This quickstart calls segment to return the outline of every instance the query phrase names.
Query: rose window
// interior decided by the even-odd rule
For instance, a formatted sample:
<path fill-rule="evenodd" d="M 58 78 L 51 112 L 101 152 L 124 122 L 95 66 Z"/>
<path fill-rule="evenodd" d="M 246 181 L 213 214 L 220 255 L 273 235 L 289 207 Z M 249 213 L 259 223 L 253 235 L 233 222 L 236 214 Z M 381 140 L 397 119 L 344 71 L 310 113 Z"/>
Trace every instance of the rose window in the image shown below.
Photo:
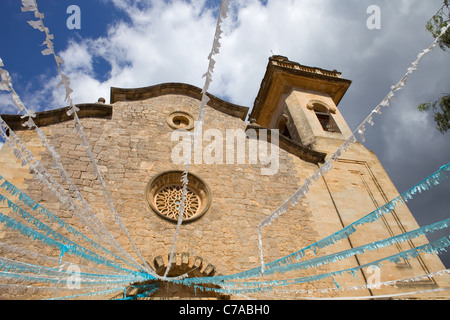
<path fill-rule="evenodd" d="M 181 180 L 183 171 L 170 171 L 161 174 L 156 177 L 147 184 L 146 193 L 147 202 L 154 213 L 165 219 L 176 223 L 178 220 L 182 203 L 182 196 L 183 192 Z M 194 175 L 189 172 L 187 191 L 185 199 L 185 204 L 182 217 L 184 222 L 190 222 L 200 218 L 207 212 L 211 204 L 211 194 L 210 190 L 203 180 Z"/>
<path fill-rule="evenodd" d="M 154 202 L 156 207 L 161 214 L 171 219 L 178 220 L 181 204 L 182 206 L 182 195 L 183 191 L 181 186 L 174 185 L 172 186 L 164 187 L 161 191 L 157 192 Z M 198 195 L 188 189 L 185 199 L 184 211 L 183 216 L 183 220 L 189 219 L 194 217 L 199 211 L 200 207 L 200 199 Z"/>

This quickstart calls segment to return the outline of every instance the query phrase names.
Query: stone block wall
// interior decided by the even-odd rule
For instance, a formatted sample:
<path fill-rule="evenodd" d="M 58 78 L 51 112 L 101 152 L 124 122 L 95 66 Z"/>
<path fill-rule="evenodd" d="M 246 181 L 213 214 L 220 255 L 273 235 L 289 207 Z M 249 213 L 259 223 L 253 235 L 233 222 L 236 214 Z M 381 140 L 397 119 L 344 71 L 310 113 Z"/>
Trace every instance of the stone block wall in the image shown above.
<path fill-rule="evenodd" d="M 183 165 L 172 163 L 171 152 L 178 142 L 170 140 L 173 130 L 166 121 L 169 114 L 176 111 L 186 112 L 197 120 L 199 104 L 197 99 L 179 94 L 169 94 L 140 101 L 121 101 L 114 103 L 111 118 L 83 118 L 81 122 L 114 205 L 134 244 L 147 262 L 156 269 L 166 264 L 174 239 L 176 224 L 160 217 L 151 210 L 146 199 L 146 186 L 155 176 L 168 171 L 186 169 Z M 181 226 L 175 252 L 185 254 L 192 258 L 200 257 L 204 262 L 201 273 L 210 265 L 214 266 L 214 274 L 230 274 L 260 267 L 257 224 L 269 215 L 317 170 L 318 164 L 305 161 L 281 149 L 277 174 L 270 176 L 261 175 L 262 164 L 193 164 L 189 171 L 203 180 L 211 190 L 212 202 L 208 212 L 198 220 Z M 298 250 L 336 231 L 391 198 L 397 196 L 395 188 L 375 156 L 360 145 L 355 145 L 328 176 L 313 186 L 310 194 L 269 226 L 263 229 L 264 259 L 268 262 Z M 51 144 L 61 156 L 62 164 L 89 205 L 120 245 L 138 261 L 129 240 L 114 221 L 85 150 L 75 133 L 72 120 L 42 127 Z M 65 210 L 47 188 L 36 182 L 31 174 L 16 161 L 10 149 L 5 145 L 0 152 L 0 174 L 29 195 L 36 201 L 81 231 L 93 236 L 89 229 L 72 212 Z M 415 228 L 416 224 L 408 210 L 404 208 L 396 212 L 398 218 L 379 223 L 363 231 L 364 237 L 355 235 L 331 248 L 325 249 L 323 253 L 335 252 L 360 245 L 377 237 L 388 237 L 391 228 L 394 233 Z M 245 129 L 247 124 L 240 119 L 207 107 L 203 130 L 218 129 L 224 134 L 227 129 Z M 437 259 L 424 257 L 422 262 L 415 261 L 406 266 L 391 266 L 381 280 L 406 277 L 427 270 L 431 272 L 442 267 Z M 359 260 L 353 257 L 339 263 L 272 277 L 278 279 L 303 276 L 356 266 L 379 257 L 382 253 L 374 252 Z M 60 253 L 9 231 L 3 227 L 0 234 L 2 243 L 17 244 L 58 259 Z M 33 132 L 19 131 L 19 136 L 51 172 L 52 159 Z M 323 281 L 294 286 L 297 289 L 312 289 L 335 288 L 333 280 L 329 278 Z M 346 276 L 339 280 L 342 287 L 365 284 L 368 274 L 357 277 Z M 0 298 L 31 298 L 33 292 L 0 292 Z M 355 292 L 330 292 L 329 296 L 370 294 L 366 289 Z M 63 261 L 84 264 L 79 258 L 64 254 Z M 334 147 L 333 142 L 323 140 L 318 143 L 327 146 L 327 152 Z M 2 213 L 14 214 L 2 203 Z M 57 224 L 49 224 L 59 230 Z M 3 250 L 4 255 L 12 254 Z M 307 258 L 314 257 L 309 252 Z"/>

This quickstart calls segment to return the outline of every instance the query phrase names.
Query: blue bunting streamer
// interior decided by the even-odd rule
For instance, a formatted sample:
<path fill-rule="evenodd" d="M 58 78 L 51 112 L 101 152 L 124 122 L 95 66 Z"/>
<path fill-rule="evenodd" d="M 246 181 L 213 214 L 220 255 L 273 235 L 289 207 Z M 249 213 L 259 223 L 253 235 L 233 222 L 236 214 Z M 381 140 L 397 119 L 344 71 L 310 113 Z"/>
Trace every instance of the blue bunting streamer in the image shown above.
<path fill-rule="evenodd" d="M 18 196 L 19 200 L 21 201 L 33 210 L 39 213 L 44 214 L 44 216 L 53 222 L 56 222 L 62 228 L 66 229 L 70 233 L 76 236 L 81 238 L 97 249 L 99 249 L 104 253 L 112 257 L 121 261 L 127 265 L 132 268 L 139 268 L 135 265 L 134 265 L 121 257 L 113 253 L 102 246 L 74 228 L 66 223 L 61 219 L 35 201 L 30 197 L 22 191 L 0 175 L 0 180 L 5 179 L 1 186 L 3 188 L 13 196 Z"/>
<path fill-rule="evenodd" d="M 114 284 L 106 284 L 83 286 L 78 287 L 65 285 L 61 285 L 62 283 L 61 281 L 58 285 L 49 284 L 40 285 L 37 283 L 27 285 L 23 284 L 4 283 L 0 283 L 0 291 L 7 292 L 8 295 L 13 296 L 17 293 L 22 293 L 26 291 L 28 295 L 29 294 L 36 297 L 53 296 L 57 296 L 56 293 L 57 293 L 61 296 L 70 294 L 91 292 L 96 291 L 109 289 L 116 288 L 121 288 L 127 284 L 122 283 Z"/>
<path fill-rule="evenodd" d="M 140 290 L 144 290 L 145 291 L 141 293 L 134 296 L 126 296 L 126 290 L 124 298 L 116 299 L 114 300 L 136 300 L 140 298 L 145 298 L 150 296 L 157 292 L 159 289 L 159 284 L 155 283 L 157 284 L 137 285 L 132 285 L 132 287 L 139 288 Z"/>
<path fill-rule="evenodd" d="M 75 202 L 61 185 L 34 156 L 31 152 L 19 138 L 0 117 L 0 124 L 3 130 L 0 130 L 0 136 L 3 136 L 9 146 L 14 149 L 15 156 L 20 160 L 23 155 L 26 154 L 26 158 L 22 158 L 30 165 L 30 170 L 32 170 L 35 178 L 49 188 L 60 201 L 65 209 L 70 210 L 75 214 L 92 233 L 105 240 L 112 245 L 126 257 L 131 261 L 136 263 L 135 269 L 141 269 L 142 266 L 122 248 L 98 219 L 95 214 L 95 213 L 88 211 L 89 215 L 88 217 L 85 211 Z M 6 132 L 10 131 L 8 136 Z M 151 274 L 152 270 L 149 271 Z"/>
<path fill-rule="evenodd" d="M 317 254 L 317 249 L 321 249 L 334 244 L 349 237 L 349 236 L 357 231 L 356 227 L 377 221 L 384 215 L 391 213 L 396 207 L 405 203 L 415 195 L 422 192 L 427 191 L 432 187 L 438 185 L 448 177 L 446 173 L 450 172 L 450 163 L 443 166 L 437 171 L 389 202 L 360 219 L 329 236 L 326 237 L 304 248 L 279 259 L 273 261 L 266 264 L 264 273 L 269 272 L 270 269 L 284 264 L 288 264 L 305 256 L 305 251 L 312 250 L 316 256 Z M 242 279 L 262 276 L 261 269 L 262 268 L 258 267 L 249 270 L 234 274 L 225 276 L 220 276 L 221 280 Z"/>
<path fill-rule="evenodd" d="M 0 278 L 24 281 L 36 283 L 53 284 L 59 285 L 64 281 L 70 281 L 69 275 L 64 277 L 65 276 L 56 277 L 35 275 L 31 274 L 16 273 L 10 272 L 0 271 Z M 95 280 L 89 280 L 80 278 L 80 286 L 83 285 L 88 289 L 89 286 L 108 285 L 129 285 L 129 284 L 140 280 L 133 279 L 129 279 L 107 280 L 103 279 Z"/>
<path fill-rule="evenodd" d="M 183 218 L 186 198 L 187 188 L 189 182 L 188 178 L 192 157 L 192 153 L 197 142 L 199 134 L 202 130 L 204 116 L 206 111 L 205 108 L 210 99 L 207 94 L 209 86 L 212 81 L 212 75 L 215 63 L 213 56 L 219 52 L 220 44 L 220 39 L 223 32 L 221 28 L 222 20 L 226 18 L 229 7 L 229 0 L 221 0 L 220 8 L 216 26 L 216 30 L 211 51 L 208 57 L 209 63 L 208 70 L 203 76 L 205 79 L 205 83 L 203 88 L 199 113 L 197 121 L 195 125 L 194 134 L 193 138 L 191 142 L 190 155 L 186 162 L 186 166 L 181 178 L 182 186 L 182 191 L 181 204 L 179 208 L 178 220 L 173 243 L 165 273 L 163 278 L 166 278 L 171 267 L 175 252 L 178 234 L 181 228 L 183 222 Z"/>
<path fill-rule="evenodd" d="M 293 285 L 294 284 L 300 284 L 318 281 L 335 276 L 339 276 L 348 273 L 352 274 L 365 268 L 376 266 L 381 267 L 383 262 L 399 263 L 401 259 L 417 258 L 420 252 L 434 254 L 444 251 L 450 246 L 450 241 L 448 236 L 424 245 L 387 257 L 362 265 L 357 267 L 310 276 L 281 280 L 262 281 L 242 282 L 234 282 L 214 281 L 210 278 L 203 282 L 204 279 L 195 279 L 195 281 L 189 281 L 194 279 L 187 279 L 184 281 L 192 283 L 207 283 L 230 287 L 234 287 L 237 289 L 222 289 L 212 288 L 195 285 L 197 289 L 200 289 L 206 291 L 212 291 L 227 294 L 254 293 L 260 293 L 272 290 L 273 287 Z"/>
<path fill-rule="evenodd" d="M 37 261 L 33 264 L 41 266 L 47 265 L 54 266 L 59 266 L 59 268 L 65 268 L 76 265 L 78 267 L 85 270 L 89 273 L 95 273 L 102 274 L 107 273 L 111 275 L 123 276 L 125 274 L 103 269 L 85 265 L 78 263 L 73 263 L 66 261 L 61 261 L 57 258 L 53 257 L 33 251 L 28 250 L 17 246 L 0 242 L 0 252 L 7 252 L 15 256 L 19 255 L 19 256 L 24 259 L 20 261 Z"/>
<path fill-rule="evenodd" d="M 137 295 L 132 297 L 127 297 L 120 299 L 115 299 L 118 300 L 137 300 L 137 299 L 149 297 L 154 294 L 159 290 L 159 288 L 155 288 Z"/>
<path fill-rule="evenodd" d="M 285 266 L 279 264 L 271 266 L 272 270 L 270 273 L 277 272 L 284 272 L 296 269 L 302 269 L 320 265 L 336 261 L 352 255 L 364 252 L 366 250 L 375 250 L 397 242 L 405 241 L 410 239 L 449 226 L 449 219 L 397 236 L 343 252 Z M 356 231 L 353 225 L 359 225 L 377 220 L 381 216 L 378 216 L 374 219 L 371 215 L 379 214 L 379 212 L 387 213 L 393 210 L 398 203 L 403 203 L 401 200 L 406 198 L 409 199 L 415 194 L 429 189 L 430 186 L 438 184 L 445 176 L 440 173 L 449 170 L 450 165 L 442 167 L 439 171 L 407 191 L 397 198 L 362 219 L 349 226 L 351 227 L 350 232 L 348 227 L 343 229 L 341 233 L 347 236 Z M 62 254 L 69 251 L 73 251 L 70 245 L 53 242 L 44 236 L 29 229 L 25 226 L 21 227 L 20 223 L 8 217 L 4 216 L 0 214 L 0 222 L 6 223 L 8 228 L 19 229 L 23 233 L 38 239 L 59 248 Z M 17 212 L 25 219 L 32 222 L 40 229 L 45 230 L 47 234 L 51 234 L 59 240 L 64 240 L 63 236 L 56 233 L 51 229 L 44 225 L 11 202 L 6 198 L 0 195 L 0 201 L 8 201 L 8 206 L 13 210 Z M 199 281 L 201 283 L 216 283 L 219 281 L 230 280 L 229 276 L 215 277 L 209 280 L 204 278 Z M 12 188 L 11 185 L 5 187 L 14 195 L 20 194 L 20 190 Z M 191 279 L 186 279 L 184 283 L 196 283 Z M 241 273 L 236 279 L 247 276 Z M 356 270 L 349 270 L 354 276 Z M 324 247 L 316 244 L 313 248 Z M 318 242 L 327 241 L 327 237 Z M 92 260 L 92 256 L 87 259 Z"/>
<path fill-rule="evenodd" d="M 395 236 L 347 250 L 300 262 L 277 266 L 274 267 L 264 273 L 266 275 L 289 272 L 295 270 L 304 270 L 309 268 L 318 267 L 327 264 L 343 260 L 356 255 L 362 254 L 368 251 L 374 251 L 394 244 L 403 242 L 446 228 L 450 227 L 450 218 L 439 222 L 425 226 L 415 230 Z M 184 284 L 193 283 L 208 283 L 214 279 L 213 283 L 217 284 L 221 281 L 228 281 L 234 279 L 244 279 L 242 278 L 232 278 L 228 276 L 216 276 L 218 277 L 195 279 L 190 278 L 179 282 Z M 356 274 L 352 272 L 353 275 L 356 279 Z"/>
<path fill-rule="evenodd" d="M 104 265 L 119 271 L 131 274 L 147 275 L 144 273 L 138 272 L 124 268 L 116 263 L 105 258 L 70 241 L 68 245 L 55 240 L 21 223 L 20 222 L 5 215 L 0 212 L 0 223 L 4 223 L 8 229 L 17 230 L 27 237 L 37 240 L 44 244 L 52 246 L 60 250 L 61 254 L 67 253 L 73 254 L 82 258 L 100 265 Z M 153 276 L 148 275 L 150 279 L 154 279 Z"/>
<path fill-rule="evenodd" d="M 305 250 L 313 250 L 316 255 L 318 250 L 331 245 L 348 237 L 357 231 L 357 226 L 377 221 L 382 216 L 391 212 L 399 205 L 411 199 L 413 195 L 427 190 L 433 185 L 439 184 L 442 178 L 441 173 L 449 170 L 448 165 L 437 176 L 415 186 L 397 198 L 349 226 L 303 249 L 268 264 L 265 273 L 284 272 L 299 269 L 303 269 L 333 262 L 350 256 L 408 240 L 448 226 L 449 219 L 440 222 L 417 230 L 342 252 L 298 263 L 291 262 L 304 256 Z M 26 236 L 58 248 L 61 252 L 60 261 L 65 253 L 74 254 L 97 263 L 118 265 L 71 241 L 46 225 L 1 195 L 0 202 L 8 201 L 8 206 L 25 220 L 33 225 L 44 234 L 0 213 L 0 222 L 6 224 L 7 228 L 19 231 Z M 436 253 L 450 246 L 450 242 L 446 237 L 433 242 L 359 267 L 308 277 L 274 281 L 246 282 L 216 282 L 233 279 L 232 277 L 217 277 L 210 279 L 209 283 L 225 284 L 236 287 L 235 293 L 252 292 L 262 292 L 273 287 L 320 280 L 330 276 L 339 290 L 339 286 L 333 276 L 349 272 L 356 276 L 355 272 L 369 266 L 378 265 L 387 260 L 396 263 L 402 259 L 416 258 L 419 252 Z M 52 278 L 10 273 L 9 271 L 30 272 L 37 274 L 55 275 L 61 270 L 5 260 L 0 260 L 0 271 L 4 269 L 9 273 L 1 272 L 2 276 L 14 275 L 15 279 L 32 279 L 51 282 L 61 280 Z M 96 163 L 83 132 L 76 113 L 79 109 L 74 106 L 70 97 L 71 92 L 69 79 L 59 71 L 62 79 L 60 85 L 66 86 L 66 95 L 71 105 L 71 109 L 68 114 L 75 113 L 75 120 L 84 143 L 88 148 L 90 157 L 94 166 L 94 175 L 98 175 L 98 179 L 104 191 L 107 202 L 119 222 L 120 218 L 113 205 L 99 172 L 96 168 Z M 29 24 L 45 33 L 47 37 L 45 43 L 48 48 L 42 52 L 44 55 L 53 54 L 58 66 L 62 61 L 54 52 L 52 42 L 53 37 L 42 22 L 43 16 L 38 12 L 35 0 L 22 0 L 25 7 L 21 11 L 34 11 L 38 21 L 30 21 Z M 111 294 L 123 289 L 126 295 L 126 288 L 112 289 L 65 297 L 57 298 L 62 299 Z M 391 88 L 391 92 L 380 105 L 387 106 L 394 95 L 394 91 L 400 90 L 405 85 L 406 75 L 399 83 Z M 218 53 L 218 46 L 211 51 L 209 73 L 205 74 L 207 80 L 205 86 L 211 81 L 211 74 L 215 62 L 211 59 L 212 55 Z M 147 279 L 156 279 L 152 276 L 122 268 L 121 271 L 129 272 L 130 277 L 139 277 Z M 150 286 L 149 290 L 135 297 L 126 297 L 122 300 L 147 296 L 158 289 Z M 238 274 L 238 278 L 259 275 L 253 270 Z M 22 201 L 37 211 L 40 207 L 25 197 Z M 363 141 L 364 127 L 366 121 L 372 124 L 370 120 L 366 119 L 357 130 Z M 130 241 L 137 254 L 142 258 L 123 225 L 119 223 Z M 219 45 L 220 34 L 220 16 L 215 40 Z M 99 275 L 84 273 L 85 277 L 106 277 L 112 275 Z M 14 148 L 14 153 L 19 159 L 23 157 L 20 149 Z M 97 247 L 95 242 L 88 242 L 96 248 L 104 250 L 103 246 Z M 17 190 L 12 190 L 10 186 L 6 186 L 7 190 L 17 194 Z M 415 70 L 416 64 L 408 70 L 408 74 Z M 211 290 L 218 291 L 223 289 L 203 288 L 203 290 Z M 72 230 L 65 223 L 59 226 Z M 224 293 L 230 293 L 234 290 L 224 289 Z M 30 114 L 29 127 L 33 125 Z M 205 283 L 208 279 L 203 278 L 200 283 Z M 26 164 L 26 159 L 22 159 L 22 165 Z M 169 262 L 169 266 L 173 255 L 172 251 Z M 122 275 L 117 279 L 126 279 Z M 331 157 L 336 161 L 338 156 Z M 170 271 L 167 267 L 166 274 Z M 198 283 L 193 281 L 189 283 Z"/>
<path fill-rule="evenodd" d="M 17 273 L 31 273 L 36 275 L 57 276 L 71 276 L 75 273 L 67 270 L 41 266 L 0 257 L 0 271 Z M 75 275 L 83 280 L 87 280 L 91 279 L 104 282 L 121 280 L 122 281 L 129 281 L 131 280 L 136 281 L 137 278 L 136 275 L 121 275 L 90 273 L 80 272 Z"/>
<path fill-rule="evenodd" d="M 422 227 L 418 229 L 395 236 L 383 240 L 377 241 L 351 249 L 336 253 L 300 262 L 277 266 L 265 271 L 265 275 L 276 273 L 282 273 L 295 270 L 312 268 L 346 259 L 352 256 L 362 254 L 368 251 L 374 251 L 389 246 L 411 240 L 420 236 L 423 236 L 441 229 L 448 228 L 450 225 L 450 218 L 439 222 Z"/>
<path fill-rule="evenodd" d="M 109 295 L 115 293 L 119 291 L 126 291 L 126 287 L 121 287 L 123 288 L 116 288 L 99 291 L 92 292 L 81 294 L 74 295 L 61 297 L 56 297 L 45 300 L 67 300 L 72 299 L 89 297 L 96 296 Z"/>
<path fill-rule="evenodd" d="M 0 193 L 0 202 L 7 201 L 9 208 L 20 215 L 24 220 L 31 223 L 39 230 L 43 231 L 46 235 L 51 237 L 58 241 L 62 242 L 64 245 L 61 250 L 60 261 L 64 254 L 68 251 L 71 246 L 78 246 L 81 250 L 90 255 L 98 257 L 98 255 L 91 251 L 75 243 L 67 238 L 61 234 L 55 231 L 50 227 L 43 223 L 38 219 L 34 217 L 14 203 L 2 195 Z M 124 269 L 128 272 L 132 270 Z M 113 263 L 111 260 L 107 260 Z"/>

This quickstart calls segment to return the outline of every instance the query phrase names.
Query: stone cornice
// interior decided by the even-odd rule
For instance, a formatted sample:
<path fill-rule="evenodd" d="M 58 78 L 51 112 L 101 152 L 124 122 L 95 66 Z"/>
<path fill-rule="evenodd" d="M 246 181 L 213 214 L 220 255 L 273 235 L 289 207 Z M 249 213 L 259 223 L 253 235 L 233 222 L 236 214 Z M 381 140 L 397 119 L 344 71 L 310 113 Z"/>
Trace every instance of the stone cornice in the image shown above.
<path fill-rule="evenodd" d="M 282 135 L 279 135 L 279 148 L 280 148 L 296 156 L 305 161 L 313 163 L 325 163 L 326 153 L 319 152 L 306 147 Z M 250 129 L 254 129 L 259 137 L 259 131 L 260 129 L 271 131 L 268 129 L 254 124 L 250 124 L 246 127 L 246 131 Z M 271 135 L 268 133 L 267 138 L 268 142 L 271 142 Z"/>
<path fill-rule="evenodd" d="M 113 108 L 112 104 L 118 101 L 136 101 L 160 96 L 168 94 L 179 94 L 189 96 L 201 100 L 201 89 L 191 85 L 180 83 L 167 83 L 143 88 L 127 89 L 111 87 L 111 104 L 97 103 L 92 103 L 78 104 L 77 106 L 80 110 L 78 113 L 79 118 L 93 117 L 96 118 L 111 118 L 113 112 Z M 46 126 L 71 120 L 74 116 L 70 117 L 66 113 L 71 107 L 66 107 L 40 112 L 36 112 L 36 117 L 33 119 L 38 127 Z M 221 112 L 241 119 L 245 121 L 249 108 L 233 104 L 216 97 L 208 93 L 210 99 L 209 106 Z M 27 119 L 22 119 L 20 115 L 3 114 L 2 117 L 12 130 L 27 130 L 22 125 Z"/>
<path fill-rule="evenodd" d="M 33 120 L 38 127 L 42 127 L 71 120 L 73 116 L 68 117 L 67 112 L 71 107 L 66 107 L 57 109 L 39 112 L 36 112 L 36 116 Z M 81 104 L 75 105 L 81 110 L 77 112 L 79 118 L 111 118 L 113 109 L 111 105 L 100 103 L 90 103 L 88 104 Z M 29 130 L 25 127 L 22 124 L 26 122 L 26 118 L 22 119 L 20 115 L 10 115 L 6 114 L 1 116 L 11 129 L 15 131 L 22 130 Z"/>
<path fill-rule="evenodd" d="M 119 101 L 137 101 L 156 97 L 169 94 L 179 94 L 189 96 L 196 99 L 201 100 L 202 93 L 200 88 L 192 85 L 181 83 L 166 83 L 147 87 L 137 88 L 128 88 L 130 89 L 112 87 L 111 90 L 110 103 L 112 104 Z M 230 103 L 214 96 L 208 93 L 210 100 L 207 105 L 226 114 L 239 118 L 244 121 L 250 108 Z"/>
<path fill-rule="evenodd" d="M 255 100 L 253 108 L 249 118 L 258 119 L 261 115 L 263 109 L 274 108 L 280 95 L 288 89 L 296 87 L 312 91 L 318 91 L 329 95 L 337 106 L 350 86 L 351 80 L 343 79 L 340 72 L 305 66 L 295 62 L 289 61 L 286 57 L 278 56 L 272 56 L 269 59 L 265 75 L 261 83 L 259 92 Z M 270 110 L 265 110 L 265 114 L 270 114 Z"/>

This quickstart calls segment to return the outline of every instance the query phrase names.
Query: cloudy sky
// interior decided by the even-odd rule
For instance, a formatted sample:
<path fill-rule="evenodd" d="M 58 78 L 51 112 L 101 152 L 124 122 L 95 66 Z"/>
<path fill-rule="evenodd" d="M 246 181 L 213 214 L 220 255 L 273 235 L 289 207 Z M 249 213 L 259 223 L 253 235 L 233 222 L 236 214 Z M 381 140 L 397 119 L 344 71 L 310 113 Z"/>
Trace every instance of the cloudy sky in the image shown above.
<path fill-rule="evenodd" d="M 356 128 L 401 78 L 420 52 L 432 43 L 433 38 L 425 29 L 425 22 L 442 6 L 442 0 L 231 0 L 231 9 L 223 27 L 224 31 L 220 53 L 217 57 L 210 93 L 237 104 L 252 107 L 270 55 L 279 54 L 305 65 L 338 70 L 353 83 L 339 107 L 351 128 Z M 204 82 L 202 76 L 207 68 L 207 57 L 212 45 L 219 4 L 217 0 L 38 0 L 38 7 L 45 15 L 44 23 L 54 35 L 57 54 L 65 60 L 64 71 L 71 79 L 74 103 L 95 102 L 102 96 L 109 102 L 110 87 L 141 87 L 167 82 L 183 82 L 202 87 Z M 395 102 L 379 116 L 374 118 L 375 126 L 367 129 L 365 146 L 376 153 L 401 193 L 450 161 L 450 133 L 443 135 L 436 130 L 432 117 L 417 111 L 417 104 L 433 100 L 450 91 L 450 53 L 436 49 L 423 59 L 417 72 L 410 76 L 406 88 L 397 94 Z M 54 88 L 60 80 L 53 59 L 40 53 L 45 36 L 25 23 L 33 18 L 32 14 L 20 12 L 20 0 L 2 0 L 0 6 L 0 56 L 12 77 L 14 87 L 28 108 L 38 111 L 64 107 L 64 91 Z M 450 185 L 450 181 L 418 197 L 411 203 L 410 208 L 421 225 L 439 221 L 450 216 L 449 201 Z M 80 7 L 81 29 L 68 29 L 67 20 L 72 16 L 66 10 L 71 4 Z M 372 14 L 366 12 L 370 5 L 378 5 L 381 14 L 380 29 L 369 29 L 366 22 Z M 0 92 L 0 113 L 15 113 L 15 109 L 7 93 Z M 450 268 L 450 254 L 440 256 Z"/>

